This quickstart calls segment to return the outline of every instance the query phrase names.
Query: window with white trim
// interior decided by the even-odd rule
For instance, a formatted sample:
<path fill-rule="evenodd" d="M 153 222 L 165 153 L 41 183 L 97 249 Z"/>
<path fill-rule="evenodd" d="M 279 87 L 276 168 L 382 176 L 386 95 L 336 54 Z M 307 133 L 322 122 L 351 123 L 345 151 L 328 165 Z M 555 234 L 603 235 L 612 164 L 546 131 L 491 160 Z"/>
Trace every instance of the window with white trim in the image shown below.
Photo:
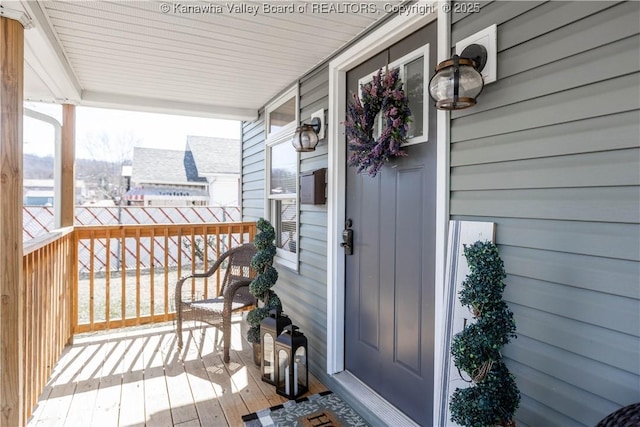
<path fill-rule="evenodd" d="M 299 223 L 298 216 L 299 155 L 292 146 L 291 141 L 298 122 L 297 87 L 293 87 L 266 108 L 266 199 L 265 215 L 273 225 L 276 233 L 276 240 L 277 254 L 275 261 L 289 268 L 297 270 L 298 266 L 298 236 Z"/>
<path fill-rule="evenodd" d="M 409 126 L 408 136 L 406 145 L 411 145 L 428 141 L 428 95 L 429 59 L 429 44 L 426 44 L 393 62 L 388 65 L 389 71 L 399 67 L 399 76 L 403 84 L 403 88 L 407 96 L 412 114 Z M 380 119 L 381 113 L 376 117 L 375 126 L 375 135 L 376 139 L 382 131 L 384 123 Z M 359 80 L 359 87 L 372 81 L 373 77 L 379 70 L 375 70 L 369 75 Z"/>

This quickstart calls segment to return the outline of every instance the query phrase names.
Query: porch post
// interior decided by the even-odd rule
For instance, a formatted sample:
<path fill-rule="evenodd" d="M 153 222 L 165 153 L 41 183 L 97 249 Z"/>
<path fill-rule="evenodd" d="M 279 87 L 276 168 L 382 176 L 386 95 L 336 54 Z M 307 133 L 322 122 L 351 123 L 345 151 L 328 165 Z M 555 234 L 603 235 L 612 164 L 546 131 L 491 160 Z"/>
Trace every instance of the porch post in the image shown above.
<path fill-rule="evenodd" d="M 64 104 L 62 114 L 62 123 L 61 160 L 61 185 L 62 193 L 60 198 L 61 220 L 61 227 L 73 226 L 75 217 L 75 105 L 69 104 Z"/>
<path fill-rule="evenodd" d="M 20 426 L 25 424 L 24 403 L 24 373 L 22 364 L 23 352 L 23 296 L 21 292 L 23 282 L 22 273 L 23 257 L 22 226 L 23 134 L 23 74 L 24 52 L 24 29 L 22 24 L 16 20 L 0 17 L 0 426 Z"/>

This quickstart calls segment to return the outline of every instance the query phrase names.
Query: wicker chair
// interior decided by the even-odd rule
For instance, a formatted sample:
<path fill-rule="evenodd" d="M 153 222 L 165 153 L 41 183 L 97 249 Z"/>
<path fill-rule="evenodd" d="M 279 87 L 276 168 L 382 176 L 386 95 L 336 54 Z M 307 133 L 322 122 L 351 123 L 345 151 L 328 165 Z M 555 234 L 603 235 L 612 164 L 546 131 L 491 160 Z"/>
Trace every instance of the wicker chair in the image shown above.
<path fill-rule="evenodd" d="M 636 427 L 640 426 L 640 402 L 620 408 L 606 417 L 597 424 L 596 427 Z"/>
<path fill-rule="evenodd" d="M 229 360 L 230 337 L 231 327 L 231 316 L 233 311 L 246 310 L 256 305 L 256 298 L 249 293 L 249 285 L 255 276 L 255 272 L 250 267 L 250 262 L 257 249 L 251 242 L 231 249 L 221 255 L 207 272 L 190 274 L 179 279 L 176 285 L 175 294 L 175 299 L 177 315 L 177 329 L 178 347 L 182 348 L 183 344 L 182 335 L 182 325 L 184 321 L 193 320 L 207 323 L 217 327 L 222 326 L 223 334 L 223 359 L 226 364 Z M 202 299 L 201 293 L 193 292 L 193 288 L 183 290 L 184 283 L 190 279 L 211 277 L 220 268 L 224 261 L 228 261 L 218 298 Z"/>

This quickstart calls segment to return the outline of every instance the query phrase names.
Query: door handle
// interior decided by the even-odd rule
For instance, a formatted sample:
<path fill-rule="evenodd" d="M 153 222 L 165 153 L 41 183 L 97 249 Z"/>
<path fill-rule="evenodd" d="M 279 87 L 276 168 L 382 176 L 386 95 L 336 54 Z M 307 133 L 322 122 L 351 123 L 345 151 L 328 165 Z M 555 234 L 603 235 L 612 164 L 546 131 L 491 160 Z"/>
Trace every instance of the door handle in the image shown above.
<path fill-rule="evenodd" d="M 345 255 L 353 255 L 353 230 L 351 229 L 352 223 L 352 219 L 347 219 L 345 223 L 345 228 L 342 233 L 342 238 L 343 242 L 339 245 L 344 248 Z"/>

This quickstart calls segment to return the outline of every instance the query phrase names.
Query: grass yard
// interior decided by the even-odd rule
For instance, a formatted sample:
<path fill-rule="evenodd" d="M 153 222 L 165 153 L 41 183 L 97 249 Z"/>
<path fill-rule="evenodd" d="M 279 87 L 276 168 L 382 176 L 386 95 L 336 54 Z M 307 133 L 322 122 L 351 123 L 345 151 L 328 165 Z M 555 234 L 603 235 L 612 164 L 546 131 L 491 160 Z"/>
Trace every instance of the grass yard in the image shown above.
<path fill-rule="evenodd" d="M 78 285 L 78 324 L 85 324 L 90 322 L 91 301 L 93 301 L 94 322 L 101 322 L 106 320 L 107 305 L 109 312 L 109 320 L 122 319 L 123 303 L 124 294 L 124 304 L 125 318 L 133 318 L 150 315 L 152 305 L 154 315 L 164 314 L 166 309 L 168 313 L 175 312 L 174 296 L 176 283 L 179 277 L 176 269 L 165 271 L 157 268 L 152 276 L 148 271 L 142 272 L 137 276 L 135 272 L 124 275 L 124 286 L 121 274 L 117 272 L 111 273 L 110 278 L 100 274 L 93 277 L 93 290 L 90 278 L 80 278 Z M 199 279 L 194 282 L 194 294 L 199 296 L 204 294 L 204 279 Z M 216 295 L 216 280 L 215 276 L 207 280 L 209 298 Z M 189 281 L 183 287 L 183 292 L 190 294 L 193 290 Z M 191 271 L 183 268 L 181 276 Z M 140 314 L 136 313 L 139 306 Z"/>

